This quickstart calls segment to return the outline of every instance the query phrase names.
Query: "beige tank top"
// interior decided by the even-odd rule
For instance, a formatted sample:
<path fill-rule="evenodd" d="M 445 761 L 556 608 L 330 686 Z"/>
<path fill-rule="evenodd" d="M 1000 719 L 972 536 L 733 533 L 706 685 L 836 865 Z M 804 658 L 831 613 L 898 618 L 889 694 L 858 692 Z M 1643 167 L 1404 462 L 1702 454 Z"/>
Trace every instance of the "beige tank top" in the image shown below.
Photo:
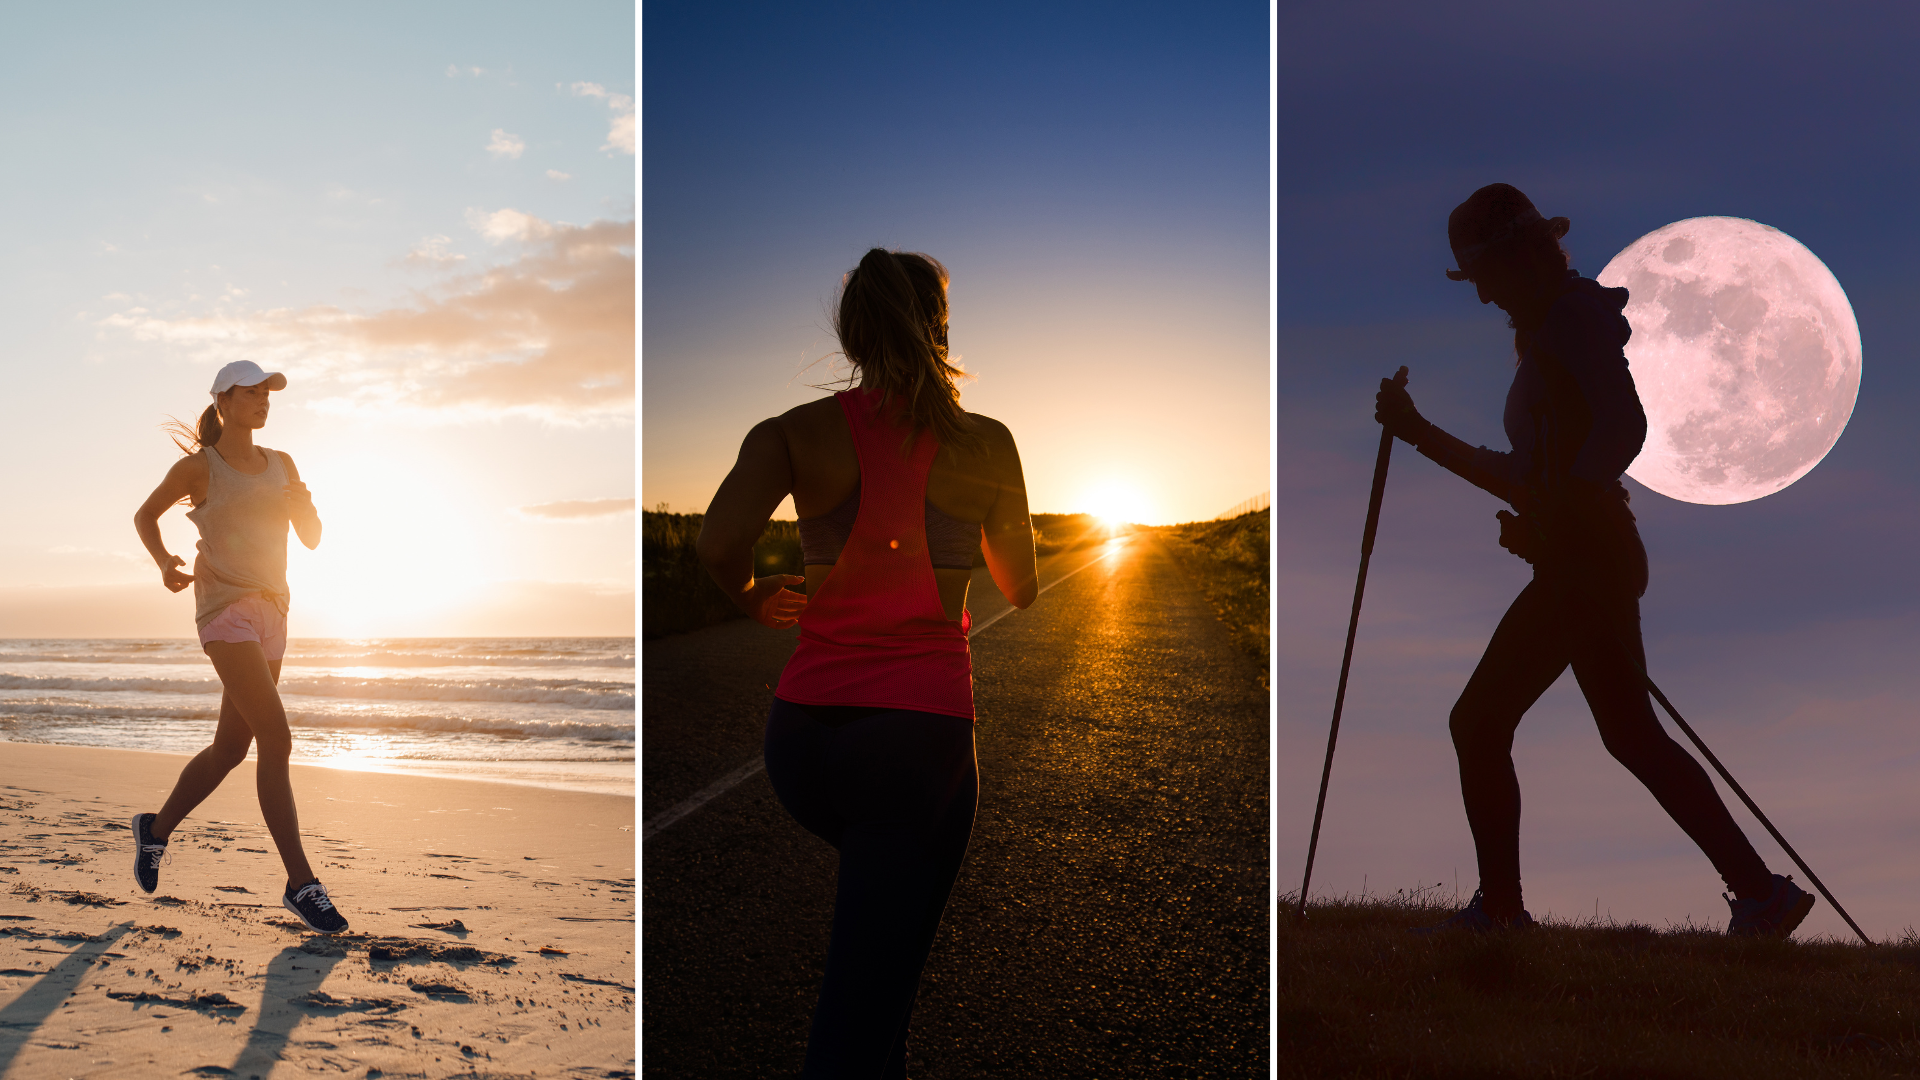
<path fill-rule="evenodd" d="M 286 574 L 286 537 L 291 523 L 284 490 L 288 480 L 282 454 L 264 448 L 268 468 L 256 475 L 243 474 L 228 464 L 215 449 L 200 450 L 208 464 L 207 499 L 186 513 L 201 533 L 193 568 L 197 626 L 203 628 L 235 601 L 253 596 L 270 600 L 283 615 L 290 609 Z"/>

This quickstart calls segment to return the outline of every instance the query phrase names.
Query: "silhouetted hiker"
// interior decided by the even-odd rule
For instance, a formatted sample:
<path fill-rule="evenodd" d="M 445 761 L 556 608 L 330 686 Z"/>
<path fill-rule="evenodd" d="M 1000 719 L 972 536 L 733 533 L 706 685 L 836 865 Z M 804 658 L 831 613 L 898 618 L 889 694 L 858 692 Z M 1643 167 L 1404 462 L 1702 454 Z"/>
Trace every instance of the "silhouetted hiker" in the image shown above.
<path fill-rule="evenodd" d="M 287 638 L 286 535 L 290 524 L 310 550 L 320 543 L 322 524 L 289 454 L 255 446 L 252 434 L 268 421 L 269 394 L 288 385 L 284 374 L 265 372 L 253 361 L 235 361 L 219 370 L 210 392 L 214 400 L 191 431 L 181 426 L 185 453 L 134 515 L 135 529 L 162 572 L 164 586 L 176 593 L 193 584 L 199 639 L 224 687 L 214 742 L 187 763 L 161 810 L 134 816 L 136 882 L 144 892 L 153 893 L 170 833 L 246 758 L 250 743 L 258 743 L 257 790 L 262 813 L 288 874 L 282 904 L 311 929 L 325 933 L 345 932 L 347 924 L 314 874 L 302 847 L 289 769 L 292 736 L 277 689 Z M 160 516 L 184 499 L 201 536 L 192 576 L 179 571 L 184 560 L 168 552 L 158 526 Z"/>
<path fill-rule="evenodd" d="M 1632 772 L 1703 851 L 1732 891 L 1729 934 L 1786 936 L 1805 918 L 1815 899 L 1786 878 L 1771 873 L 1731 817 L 1702 767 L 1666 733 L 1654 714 L 1645 682 L 1638 604 L 1647 587 L 1647 560 L 1620 477 L 1645 441 L 1646 421 L 1622 349 L 1632 331 L 1623 315 L 1628 290 L 1606 288 L 1570 269 L 1559 240 L 1570 228 L 1567 218 L 1544 219 L 1521 191 L 1497 183 L 1478 190 L 1450 215 L 1447 235 L 1459 267 L 1448 278 L 1474 282 L 1481 300 L 1509 313 L 1519 365 L 1503 411 L 1511 454 L 1471 447 L 1420 417 L 1406 391 L 1383 378 L 1375 416 L 1387 429 L 1448 470 L 1511 504 L 1519 515 L 1501 512 L 1501 545 L 1534 565 L 1534 576 L 1506 613 L 1450 716 L 1463 797 L 1478 856 L 1480 885 L 1468 907 L 1434 928 L 1489 929 L 1533 924 L 1522 903 L 1518 848 L 1520 793 L 1510 754 L 1514 733 L 1524 713 L 1570 664 L 1609 752 Z"/>
<path fill-rule="evenodd" d="M 987 566 L 997 587 L 1018 608 L 1036 597 L 1035 560 L 1025 487 L 1014 440 L 1003 424 L 960 408 L 956 366 L 948 358 L 947 270 L 929 256 L 873 248 L 844 279 L 833 327 L 859 385 L 755 425 L 705 515 L 697 548 L 707 571 L 744 612 L 769 627 L 800 626 L 799 643 L 780 680 L 766 726 L 767 777 L 793 818 L 840 851 L 837 897 L 823 987 L 813 1018 L 803 1077 L 905 1077 L 907 1028 L 919 978 L 968 842 L 977 800 L 967 594 L 976 543 L 984 537 Z M 753 546 L 788 493 L 798 514 L 806 576 L 754 577 Z M 783 587 L 806 581 L 806 598 Z"/>

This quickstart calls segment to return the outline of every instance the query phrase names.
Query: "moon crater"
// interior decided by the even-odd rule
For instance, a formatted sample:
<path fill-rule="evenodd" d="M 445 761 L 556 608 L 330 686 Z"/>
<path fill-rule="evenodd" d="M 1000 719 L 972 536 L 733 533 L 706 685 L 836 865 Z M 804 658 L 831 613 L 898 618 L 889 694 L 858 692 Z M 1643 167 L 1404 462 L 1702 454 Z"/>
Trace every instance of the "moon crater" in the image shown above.
<path fill-rule="evenodd" d="M 1827 267 L 1802 244 L 1777 229 L 1742 218 L 1704 217 L 1679 221 L 1642 237 L 1614 258 L 1597 278 L 1601 284 L 1630 290 L 1625 315 L 1634 331 L 1624 351 L 1648 420 L 1648 440 L 1626 474 L 1663 495 L 1694 503 L 1725 504 L 1749 501 L 1779 491 L 1806 474 L 1831 450 L 1850 418 L 1859 388 L 1861 357 L 1859 331 L 1846 295 Z"/>

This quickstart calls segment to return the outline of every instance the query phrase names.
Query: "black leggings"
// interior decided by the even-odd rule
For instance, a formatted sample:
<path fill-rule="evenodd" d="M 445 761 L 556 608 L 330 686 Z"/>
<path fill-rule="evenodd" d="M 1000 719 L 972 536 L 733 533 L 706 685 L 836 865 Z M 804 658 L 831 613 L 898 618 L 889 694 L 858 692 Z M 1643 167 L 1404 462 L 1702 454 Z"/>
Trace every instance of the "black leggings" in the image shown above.
<path fill-rule="evenodd" d="M 1562 573 L 1539 571 L 1505 614 L 1451 715 L 1450 729 L 1458 757 L 1463 799 L 1475 843 L 1485 903 L 1497 913 L 1521 906 L 1518 840 L 1521 800 L 1511 755 L 1514 733 L 1525 711 L 1571 666 L 1609 753 L 1628 768 L 1703 852 L 1739 898 L 1765 898 L 1771 887 L 1771 873 L 1730 815 L 1702 766 L 1670 737 L 1655 716 L 1645 683 L 1638 600 L 1645 587 L 1645 557 L 1637 536 L 1616 536 L 1605 552 L 1578 555 Z"/>
<path fill-rule="evenodd" d="M 768 718 L 765 753 L 768 777 L 783 805 L 801 825 L 840 850 L 837 895 L 824 981 L 812 1022 L 803 1078 L 905 1078 L 907 1028 L 918 985 L 945 904 L 963 861 L 979 792 L 971 720 L 932 713 L 804 707 L 776 698 Z"/>

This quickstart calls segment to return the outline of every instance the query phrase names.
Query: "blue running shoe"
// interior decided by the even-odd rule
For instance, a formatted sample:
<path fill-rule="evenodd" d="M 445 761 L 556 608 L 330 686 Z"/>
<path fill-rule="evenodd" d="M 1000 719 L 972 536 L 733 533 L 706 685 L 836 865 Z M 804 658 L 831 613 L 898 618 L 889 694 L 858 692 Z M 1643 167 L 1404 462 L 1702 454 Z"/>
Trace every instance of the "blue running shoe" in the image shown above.
<path fill-rule="evenodd" d="M 345 932 L 348 928 L 348 922 L 335 908 L 324 886 L 316 879 L 296 890 L 283 894 L 283 906 L 296 915 L 310 929 L 321 933 L 332 934 Z"/>
<path fill-rule="evenodd" d="M 1774 874 L 1772 893 L 1764 900 L 1745 900 L 1727 897 L 1731 909 L 1728 936 L 1768 937 L 1788 938 L 1815 905 L 1815 897 L 1801 889 L 1788 877 Z"/>
<path fill-rule="evenodd" d="M 1483 910 L 1483 898 L 1480 890 L 1476 890 L 1468 906 L 1435 926 L 1410 928 L 1410 933 L 1425 935 L 1454 931 L 1481 933 L 1532 929 L 1536 925 L 1530 914 L 1523 909 L 1518 916 L 1507 922 L 1497 920 Z"/>
<path fill-rule="evenodd" d="M 167 853 L 167 841 L 155 839 L 150 832 L 150 826 L 157 816 L 153 813 L 142 813 L 134 816 L 131 824 L 136 844 L 134 871 L 138 885 L 144 892 L 151 894 L 156 890 L 158 882 L 158 870 Z"/>

